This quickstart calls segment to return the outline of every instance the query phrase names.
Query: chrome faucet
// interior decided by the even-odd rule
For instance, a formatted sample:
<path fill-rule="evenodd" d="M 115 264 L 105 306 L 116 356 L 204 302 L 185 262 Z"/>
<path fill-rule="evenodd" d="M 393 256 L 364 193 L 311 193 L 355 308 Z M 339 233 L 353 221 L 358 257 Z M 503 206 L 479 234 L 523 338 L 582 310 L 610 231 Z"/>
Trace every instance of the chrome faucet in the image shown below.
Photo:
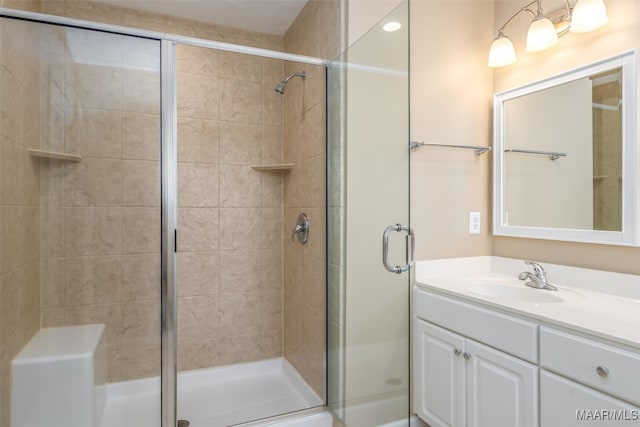
<path fill-rule="evenodd" d="M 541 265 L 535 262 L 529 261 L 525 261 L 525 264 L 532 266 L 534 272 L 525 271 L 519 274 L 518 277 L 519 280 L 531 280 L 527 282 L 524 285 L 539 289 L 558 291 L 557 287 L 554 286 L 548 283 L 545 270 Z"/>

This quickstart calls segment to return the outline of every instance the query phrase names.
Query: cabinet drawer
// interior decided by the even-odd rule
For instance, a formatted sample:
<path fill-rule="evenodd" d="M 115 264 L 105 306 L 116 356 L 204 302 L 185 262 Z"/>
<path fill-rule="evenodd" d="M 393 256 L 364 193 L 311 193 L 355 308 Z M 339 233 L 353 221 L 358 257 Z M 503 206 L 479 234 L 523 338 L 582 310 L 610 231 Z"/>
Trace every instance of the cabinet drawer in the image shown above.
<path fill-rule="evenodd" d="M 534 363 L 538 362 L 538 326 L 534 323 L 510 316 L 494 311 L 422 290 L 416 288 L 415 295 L 415 315 L 419 318 L 433 323 L 455 332 Z"/>
<path fill-rule="evenodd" d="M 540 327 L 540 366 L 609 393 L 636 404 L 640 404 L 640 355 L 635 353 L 596 341 L 573 335 L 545 327 Z M 598 374 L 598 367 L 609 370 L 606 374 L 601 370 Z"/>
<path fill-rule="evenodd" d="M 541 427 L 583 427 L 587 425 L 626 426 L 637 425 L 639 413 L 637 407 L 585 386 L 545 371 L 541 369 L 540 373 L 541 419 Z M 607 419 L 600 418 L 600 421 L 594 421 L 595 416 L 603 416 L 603 411 L 607 411 L 607 418 L 611 415 L 612 419 Z"/>

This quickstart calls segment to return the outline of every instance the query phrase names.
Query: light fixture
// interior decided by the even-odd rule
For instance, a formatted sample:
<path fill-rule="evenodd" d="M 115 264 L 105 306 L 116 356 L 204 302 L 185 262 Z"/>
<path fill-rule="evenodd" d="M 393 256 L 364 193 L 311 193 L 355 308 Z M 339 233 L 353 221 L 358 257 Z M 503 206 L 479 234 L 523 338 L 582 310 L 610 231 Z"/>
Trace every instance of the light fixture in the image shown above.
<path fill-rule="evenodd" d="M 572 22 L 570 30 L 571 32 L 580 33 L 589 32 L 601 27 L 608 22 L 608 18 L 605 6 L 603 0 L 579 0 L 574 7 L 573 10 Z"/>
<path fill-rule="evenodd" d="M 492 44 L 489 55 L 488 65 L 491 67 L 500 67 L 512 64 L 512 63 L 516 62 L 516 56 L 513 44 L 509 38 L 503 34 L 502 30 L 500 30 L 499 34 Z"/>
<path fill-rule="evenodd" d="M 528 13 L 533 19 L 528 29 L 526 47 L 526 52 L 539 52 L 555 45 L 558 41 L 558 37 L 566 34 L 569 30 L 576 33 L 593 31 L 607 23 L 608 19 L 605 6 L 602 0 L 578 0 L 574 7 L 570 7 L 569 0 L 564 0 L 565 8 L 545 16 L 542 9 L 542 0 L 533 0 L 515 13 L 499 28 L 498 35 L 491 45 L 488 64 L 491 67 L 500 67 L 512 64 L 516 61 L 515 49 L 512 42 L 504 33 L 504 29 L 518 16 L 523 13 Z M 536 13 L 529 9 L 533 4 L 537 6 Z"/>
<path fill-rule="evenodd" d="M 558 42 L 558 38 L 554 24 L 547 18 L 543 16 L 539 4 L 539 8 L 535 20 L 530 25 L 527 34 L 526 52 L 538 52 L 553 46 Z"/>
<path fill-rule="evenodd" d="M 392 21 L 385 23 L 382 28 L 384 29 L 382 30 L 389 32 L 393 32 L 399 30 L 402 26 L 399 22 Z"/>

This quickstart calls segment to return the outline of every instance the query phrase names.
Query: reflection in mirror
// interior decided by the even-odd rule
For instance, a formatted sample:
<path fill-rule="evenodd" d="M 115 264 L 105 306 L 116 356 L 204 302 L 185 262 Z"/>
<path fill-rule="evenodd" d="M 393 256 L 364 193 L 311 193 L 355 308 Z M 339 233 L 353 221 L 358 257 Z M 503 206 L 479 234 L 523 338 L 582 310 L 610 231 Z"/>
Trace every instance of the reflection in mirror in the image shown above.
<path fill-rule="evenodd" d="M 620 188 L 622 135 L 621 130 L 621 67 L 599 74 L 586 77 L 512 99 L 504 102 L 505 132 L 505 179 L 505 224 L 510 225 L 621 231 L 621 197 Z M 547 206 L 555 208 L 536 208 L 529 202 L 533 195 L 537 207 Z"/>
<path fill-rule="evenodd" d="M 494 95 L 494 129 L 495 167 L 494 234 L 499 235 L 601 243 L 638 245 L 637 196 L 636 136 L 635 51 L 541 81 Z"/>
<path fill-rule="evenodd" d="M 593 229 L 599 230 L 622 231 L 622 92 L 621 69 L 617 69 L 592 77 L 593 147 Z"/>

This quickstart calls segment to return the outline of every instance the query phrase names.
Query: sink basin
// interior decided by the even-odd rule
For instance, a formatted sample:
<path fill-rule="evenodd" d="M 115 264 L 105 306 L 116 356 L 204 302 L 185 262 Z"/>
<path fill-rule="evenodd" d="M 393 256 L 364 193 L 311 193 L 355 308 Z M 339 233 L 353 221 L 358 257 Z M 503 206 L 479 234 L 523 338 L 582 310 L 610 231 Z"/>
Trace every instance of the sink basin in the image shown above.
<path fill-rule="evenodd" d="M 480 283 L 473 286 L 469 291 L 472 293 L 504 300 L 531 302 L 534 303 L 560 303 L 565 302 L 563 298 L 554 294 L 554 291 L 535 289 L 528 287 L 496 283 Z"/>

